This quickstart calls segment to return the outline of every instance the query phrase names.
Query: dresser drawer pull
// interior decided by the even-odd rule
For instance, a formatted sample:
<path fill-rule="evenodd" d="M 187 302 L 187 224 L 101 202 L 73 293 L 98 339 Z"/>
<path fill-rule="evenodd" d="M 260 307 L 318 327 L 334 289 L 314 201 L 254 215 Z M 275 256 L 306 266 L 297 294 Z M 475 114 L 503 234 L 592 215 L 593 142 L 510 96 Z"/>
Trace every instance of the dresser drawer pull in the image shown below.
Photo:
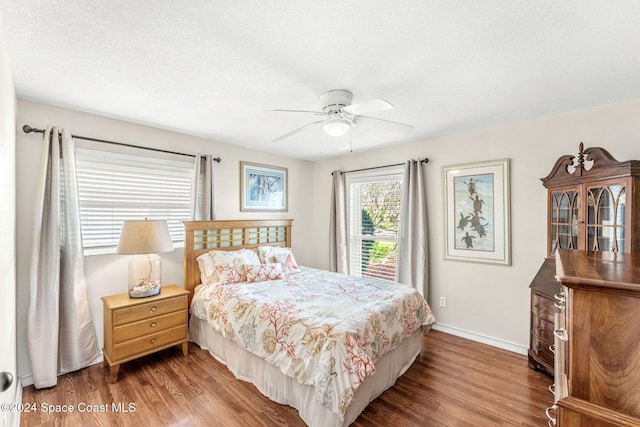
<path fill-rule="evenodd" d="M 565 309 L 565 305 L 564 302 L 558 302 L 554 303 L 554 306 L 560 310 L 564 310 Z"/>
<path fill-rule="evenodd" d="M 151 307 L 149 311 L 151 312 L 149 313 L 155 313 L 157 311 L 157 307 L 156 306 L 152 306 L 154 307 Z"/>
<path fill-rule="evenodd" d="M 549 420 L 549 426 L 552 427 L 556 425 L 556 418 L 551 416 L 550 411 L 555 411 L 557 410 L 557 406 L 555 405 L 552 406 L 547 408 L 546 410 L 546 414 Z"/>
<path fill-rule="evenodd" d="M 563 341 L 567 341 L 568 339 L 567 333 L 566 329 L 560 328 L 562 329 L 558 329 L 554 330 L 554 336 L 558 337 L 559 339 Z"/>
<path fill-rule="evenodd" d="M 555 354 L 555 345 L 550 345 L 549 347 L 549 351 L 554 354 Z"/>
<path fill-rule="evenodd" d="M 564 303 L 566 300 L 565 294 L 563 293 L 559 293 L 561 294 L 554 294 L 554 298 L 558 301 L 562 303 Z"/>
<path fill-rule="evenodd" d="M 157 323 L 155 322 L 153 322 L 150 326 L 151 328 L 155 328 L 157 327 Z"/>
<path fill-rule="evenodd" d="M 155 344 L 157 342 L 157 338 L 156 340 L 155 338 L 150 341 L 151 344 Z"/>
<path fill-rule="evenodd" d="M 551 393 L 555 395 L 555 384 L 550 384 L 548 388 Z"/>

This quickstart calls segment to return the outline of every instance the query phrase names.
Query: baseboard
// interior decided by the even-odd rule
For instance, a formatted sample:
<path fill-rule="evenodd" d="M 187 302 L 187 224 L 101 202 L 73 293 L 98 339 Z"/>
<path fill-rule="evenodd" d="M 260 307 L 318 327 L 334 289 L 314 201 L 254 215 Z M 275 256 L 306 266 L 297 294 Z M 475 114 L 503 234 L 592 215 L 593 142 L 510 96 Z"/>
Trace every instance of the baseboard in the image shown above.
<path fill-rule="evenodd" d="M 33 385 L 33 377 L 30 373 L 29 375 L 25 375 L 19 378 L 20 383 L 21 381 L 22 387 L 30 386 L 28 385 Z"/>
<path fill-rule="evenodd" d="M 468 331 L 454 327 L 437 323 L 431 327 L 435 330 L 457 336 L 492 346 L 523 355 L 527 355 L 528 347 L 526 347 L 505 341 Z"/>

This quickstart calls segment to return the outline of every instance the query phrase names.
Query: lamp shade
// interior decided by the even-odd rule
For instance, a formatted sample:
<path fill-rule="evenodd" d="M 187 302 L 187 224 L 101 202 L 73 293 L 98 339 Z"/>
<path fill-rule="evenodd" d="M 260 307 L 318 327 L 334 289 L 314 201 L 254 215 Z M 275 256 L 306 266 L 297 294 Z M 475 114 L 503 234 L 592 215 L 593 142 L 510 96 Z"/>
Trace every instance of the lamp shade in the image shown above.
<path fill-rule="evenodd" d="M 120 236 L 117 252 L 119 254 L 143 254 L 163 252 L 168 252 L 174 250 L 168 227 L 166 221 L 156 220 L 142 220 L 138 221 L 125 221 Z"/>
<path fill-rule="evenodd" d="M 338 137 L 343 135 L 350 129 L 351 125 L 349 121 L 344 119 L 338 118 L 328 120 L 322 125 L 322 129 L 329 135 L 333 137 Z"/>

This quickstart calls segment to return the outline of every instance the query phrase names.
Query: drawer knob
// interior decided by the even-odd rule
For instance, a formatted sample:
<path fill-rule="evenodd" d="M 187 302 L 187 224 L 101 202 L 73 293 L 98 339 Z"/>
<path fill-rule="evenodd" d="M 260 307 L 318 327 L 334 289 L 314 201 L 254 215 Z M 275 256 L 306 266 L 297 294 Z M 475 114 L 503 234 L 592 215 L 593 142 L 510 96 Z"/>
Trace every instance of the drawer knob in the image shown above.
<path fill-rule="evenodd" d="M 157 307 L 156 306 L 152 306 L 154 307 L 151 307 L 150 311 L 151 313 L 155 313 L 157 311 Z"/>
<path fill-rule="evenodd" d="M 150 326 L 151 328 L 155 328 L 157 325 L 156 321 L 155 323 L 154 321 Z"/>
<path fill-rule="evenodd" d="M 155 344 L 157 342 L 157 338 L 156 340 L 155 338 L 150 341 L 151 344 Z"/>
<path fill-rule="evenodd" d="M 554 354 L 555 354 L 555 344 L 554 344 L 552 345 L 551 345 L 548 347 L 550 352 Z"/>

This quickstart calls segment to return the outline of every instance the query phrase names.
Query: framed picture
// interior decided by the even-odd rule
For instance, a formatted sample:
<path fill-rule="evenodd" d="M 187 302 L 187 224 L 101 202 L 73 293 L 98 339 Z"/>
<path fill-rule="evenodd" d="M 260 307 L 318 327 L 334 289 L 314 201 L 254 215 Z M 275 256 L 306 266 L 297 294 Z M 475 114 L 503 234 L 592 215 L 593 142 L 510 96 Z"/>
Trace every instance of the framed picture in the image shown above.
<path fill-rule="evenodd" d="M 509 173 L 509 159 L 448 166 L 443 168 L 445 208 L 445 259 L 507 265 L 511 265 L 510 236 Z"/>
<path fill-rule="evenodd" d="M 240 161 L 241 211 L 288 211 L 287 202 L 288 198 L 287 169 L 283 168 Z"/>

